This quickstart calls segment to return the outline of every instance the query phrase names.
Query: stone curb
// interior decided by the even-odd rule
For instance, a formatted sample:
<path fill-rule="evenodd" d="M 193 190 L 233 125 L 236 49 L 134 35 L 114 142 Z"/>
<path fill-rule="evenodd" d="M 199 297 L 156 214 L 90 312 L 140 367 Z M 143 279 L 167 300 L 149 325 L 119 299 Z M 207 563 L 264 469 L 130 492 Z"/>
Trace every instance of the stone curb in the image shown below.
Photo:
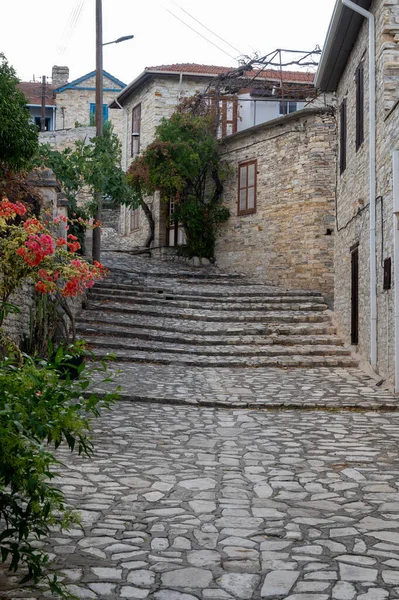
<path fill-rule="evenodd" d="M 176 398 L 156 397 L 124 394 L 119 392 L 119 401 L 137 403 L 148 403 L 170 405 L 193 407 L 200 407 L 230 409 L 241 409 L 263 411 L 289 410 L 302 411 L 325 411 L 329 412 L 348 411 L 383 412 L 399 412 L 399 402 L 370 402 L 341 403 L 343 404 L 322 402 L 318 403 L 314 402 L 300 403 L 291 402 L 287 403 L 281 402 L 275 402 L 259 404 L 252 402 L 239 401 L 235 402 L 226 402 L 215 400 L 200 400 L 192 401 Z M 100 397 L 106 396 L 103 392 L 94 392 Z"/>

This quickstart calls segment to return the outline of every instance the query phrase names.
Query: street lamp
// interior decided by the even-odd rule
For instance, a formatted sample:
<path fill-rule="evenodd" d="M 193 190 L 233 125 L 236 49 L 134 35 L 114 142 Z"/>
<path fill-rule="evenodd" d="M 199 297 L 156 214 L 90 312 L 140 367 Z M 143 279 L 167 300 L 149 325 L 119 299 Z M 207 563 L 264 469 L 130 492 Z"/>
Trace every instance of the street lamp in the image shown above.
<path fill-rule="evenodd" d="M 115 43 L 119 43 L 133 38 L 133 35 L 125 36 L 121 37 L 116 40 L 103 44 L 102 37 L 102 0 L 96 0 L 96 83 L 95 112 L 96 137 L 101 137 L 103 133 L 103 46 Z M 93 229 L 93 237 L 92 256 L 93 260 L 100 261 L 101 251 L 101 231 L 99 226 Z M 97 208 L 96 215 L 96 221 L 100 222 L 101 218 L 102 202 L 102 195 L 99 191 L 94 194 Z"/>
<path fill-rule="evenodd" d="M 115 43 L 115 44 L 132 39 L 133 39 L 134 35 L 127 35 L 129 36 L 124 36 L 117 39 L 113 41 L 101 44 L 103 45 L 103 46 Z"/>

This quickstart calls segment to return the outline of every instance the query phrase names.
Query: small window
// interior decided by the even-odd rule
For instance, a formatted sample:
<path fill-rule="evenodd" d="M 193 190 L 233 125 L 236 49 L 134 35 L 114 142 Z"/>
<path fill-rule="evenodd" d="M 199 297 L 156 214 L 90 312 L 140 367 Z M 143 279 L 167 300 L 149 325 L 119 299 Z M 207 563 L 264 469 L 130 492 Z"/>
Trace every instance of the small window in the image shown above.
<path fill-rule="evenodd" d="M 257 171 L 257 161 L 255 160 L 239 164 L 238 187 L 238 215 L 242 215 L 254 213 L 256 212 L 256 193 Z"/>
<path fill-rule="evenodd" d="M 41 129 L 41 117 L 34 117 L 34 121 L 36 126 L 37 126 L 40 132 Z M 45 131 L 49 131 L 50 129 L 50 117 L 45 117 Z"/>
<path fill-rule="evenodd" d="M 297 102 L 295 101 L 280 101 L 279 104 L 279 114 L 282 115 L 290 114 L 297 111 Z"/>
<path fill-rule="evenodd" d="M 132 117 L 131 150 L 131 157 L 137 156 L 140 152 L 140 147 L 141 125 L 141 104 L 139 104 L 133 108 L 132 113 Z"/>
<path fill-rule="evenodd" d="M 94 103 L 90 103 L 90 126 L 95 126 L 96 104 Z M 103 104 L 103 120 L 104 122 L 108 121 L 108 106 L 107 104 Z"/>
<path fill-rule="evenodd" d="M 356 77 L 355 75 L 356 83 L 356 150 L 358 150 L 362 144 L 364 140 L 364 66 L 362 61 L 356 71 Z"/>
<path fill-rule="evenodd" d="M 344 99 L 341 105 L 340 110 L 340 171 L 341 175 L 346 169 L 347 139 L 347 101 L 348 100 Z"/>
<path fill-rule="evenodd" d="M 140 227 L 140 208 L 137 208 L 131 211 L 131 224 L 130 222 L 131 228 L 130 226 L 131 231 L 138 230 Z"/>

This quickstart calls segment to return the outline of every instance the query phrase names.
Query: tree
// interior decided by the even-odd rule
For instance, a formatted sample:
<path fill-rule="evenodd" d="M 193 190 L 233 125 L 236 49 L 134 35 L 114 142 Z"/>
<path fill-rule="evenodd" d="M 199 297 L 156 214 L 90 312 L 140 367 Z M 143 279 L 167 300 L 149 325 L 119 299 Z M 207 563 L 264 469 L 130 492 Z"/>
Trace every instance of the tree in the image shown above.
<path fill-rule="evenodd" d="M 31 122 L 29 113 L 26 107 L 27 100 L 17 87 L 19 81 L 14 70 L 8 63 L 4 55 L 0 53 L 0 170 L 8 169 L 14 171 L 18 171 L 24 169 L 32 158 L 37 150 L 38 144 L 38 131 L 36 125 Z"/>
<path fill-rule="evenodd" d="M 214 130 L 214 117 L 210 114 L 194 114 L 189 111 L 177 111 L 168 119 L 163 119 L 157 129 L 155 141 L 149 145 L 141 156 L 136 158 L 128 172 L 129 181 L 135 195 L 143 207 L 144 197 L 159 190 L 164 201 L 174 200 L 175 208 L 171 220 L 183 223 L 186 234 L 188 255 L 213 258 L 216 235 L 218 225 L 229 218 L 229 211 L 222 206 L 221 199 L 223 188 L 218 143 Z"/>

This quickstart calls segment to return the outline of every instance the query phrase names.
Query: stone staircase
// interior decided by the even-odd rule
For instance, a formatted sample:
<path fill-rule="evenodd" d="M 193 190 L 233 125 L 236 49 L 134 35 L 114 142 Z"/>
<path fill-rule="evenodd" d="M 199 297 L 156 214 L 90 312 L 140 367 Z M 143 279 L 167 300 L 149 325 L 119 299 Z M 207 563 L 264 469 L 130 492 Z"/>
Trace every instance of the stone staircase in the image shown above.
<path fill-rule="evenodd" d="M 183 271 L 156 276 L 139 273 L 128 279 L 115 276 L 96 285 L 90 293 L 85 308 L 77 323 L 78 334 L 87 341 L 91 350 L 100 359 L 112 352 L 118 362 L 145 363 L 207 367 L 354 367 L 357 363 L 336 333 L 328 308 L 320 294 L 308 291 L 279 290 L 272 286 L 250 284 L 239 277 L 219 275 L 212 271 L 208 273 Z"/>

